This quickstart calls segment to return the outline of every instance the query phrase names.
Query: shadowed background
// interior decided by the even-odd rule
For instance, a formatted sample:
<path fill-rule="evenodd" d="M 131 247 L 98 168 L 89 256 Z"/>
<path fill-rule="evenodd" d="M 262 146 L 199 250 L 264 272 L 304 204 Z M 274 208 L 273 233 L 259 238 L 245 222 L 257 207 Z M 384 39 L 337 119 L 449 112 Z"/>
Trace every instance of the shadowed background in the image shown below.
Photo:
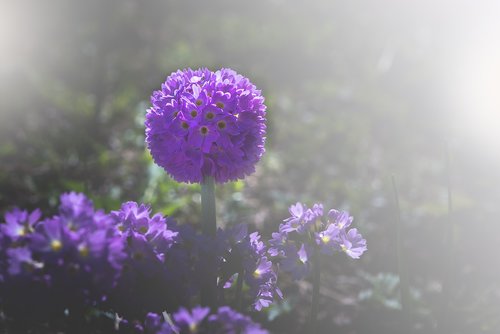
<path fill-rule="evenodd" d="M 154 164 L 145 148 L 143 119 L 149 98 L 171 72 L 184 67 L 229 67 L 246 76 L 262 90 L 269 110 L 267 152 L 253 176 L 218 188 L 218 218 L 220 225 L 247 222 L 269 235 L 288 214 L 287 207 L 298 201 L 350 210 L 370 249 L 358 262 L 339 257 L 324 266 L 320 320 L 324 333 L 410 333 L 497 333 L 500 329 L 500 271 L 496 257 L 500 242 L 500 40 L 499 5 L 492 1 L 366 1 L 167 1 L 110 0 L 104 1 L 11 1 L 1 5 L 0 28 L 0 214 L 15 206 L 53 211 L 61 191 L 85 191 L 99 208 L 117 209 L 123 200 L 143 201 L 183 223 L 199 223 L 199 187 L 176 183 Z M 296 284 L 282 277 L 287 300 L 258 318 L 275 333 L 303 332 L 312 290 L 308 283 Z M 395 175 L 401 205 L 403 258 L 408 267 L 412 301 L 410 319 L 403 321 L 399 296 L 395 225 L 398 219 L 390 178 Z M 453 197 L 451 220 L 448 216 L 448 190 Z M 446 243 L 447 230 L 454 240 Z"/>

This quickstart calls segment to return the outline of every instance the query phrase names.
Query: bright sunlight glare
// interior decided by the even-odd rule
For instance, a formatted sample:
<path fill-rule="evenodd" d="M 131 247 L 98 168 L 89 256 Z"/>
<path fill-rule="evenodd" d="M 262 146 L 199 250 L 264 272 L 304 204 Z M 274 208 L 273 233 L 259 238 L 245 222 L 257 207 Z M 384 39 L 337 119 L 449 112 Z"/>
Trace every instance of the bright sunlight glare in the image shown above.
<path fill-rule="evenodd" d="M 482 37 L 469 43 L 461 44 L 467 47 L 460 50 L 454 55 L 455 62 L 451 65 L 452 72 L 450 78 L 450 99 L 453 112 L 452 128 L 456 131 L 455 135 L 474 142 L 481 147 L 489 151 L 500 147 L 500 46 L 494 37 L 486 33 L 477 33 Z"/>

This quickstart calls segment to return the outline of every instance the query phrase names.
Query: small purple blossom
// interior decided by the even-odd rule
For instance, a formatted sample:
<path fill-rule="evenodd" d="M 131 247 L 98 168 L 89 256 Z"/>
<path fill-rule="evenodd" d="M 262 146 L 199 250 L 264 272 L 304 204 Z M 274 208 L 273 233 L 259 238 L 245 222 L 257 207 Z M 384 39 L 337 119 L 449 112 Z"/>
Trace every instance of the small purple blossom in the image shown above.
<path fill-rule="evenodd" d="M 353 219 L 353 217 L 349 215 L 349 213 L 345 211 L 340 211 L 333 209 L 329 211 L 328 216 L 329 220 L 331 224 L 335 224 L 340 230 L 348 228 L 352 223 Z"/>
<path fill-rule="evenodd" d="M 346 233 L 342 233 L 340 237 L 340 249 L 353 259 L 359 259 L 362 254 L 367 250 L 366 244 L 366 240 L 362 238 L 361 234 L 359 234 L 356 228 L 352 228 Z"/>
<path fill-rule="evenodd" d="M 93 223 L 94 213 L 94 207 L 92 201 L 85 196 L 84 194 L 80 193 L 71 192 L 60 195 L 60 200 L 59 215 L 64 218 L 66 223 L 70 229 L 74 230 L 79 228 L 84 225 Z"/>
<path fill-rule="evenodd" d="M 264 151 L 265 133 L 265 104 L 260 91 L 246 78 L 229 69 L 223 69 L 213 72 L 207 69 L 184 69 L 171 74 L 159 90 L 154 92 L 151 98 L 152 107 L 146 113 L 146 142 L 155 162 L 173 177 L 177 182 L 201 183 L 204 178 L 210 176 L 220 183 L 242 178 L 254 172 L 256 164 L 260 159 Z"/>
<path fill-rule="evenodd" d="M 144 204 L 139 204 L 135 202 L 127 202 L 122 204 L 120 210 L 112 211 L 111 215 L 114 219 L 116 228 L 118 232 L 126 237 L 131 236 L 138 238 L 143 238 L 156 247 L 158 252 L 162 253 L 169 249 L 176 241 L 179 233 L 168 228 L 168 223 L 174 223 L 158 213 L 151 216 L 151 210 L 149 206 Z"/>
<path fill-rule="evenodd" d="M 287 237 L 288 233 L 284 232 L 272 232 L 272 237 L 269 241 L 270 246 L 268 250 L 268 252 L 272 257 L 283 256 L 284 256 L 284 249 L 287 243 Z"/>
<path fill-rule="evenodd" d="M 38 209 L 34 210 L 30 215 L 27 211 L 19 210 L 17 208 L 5 214 L 5 224 L 0 225 L 0 231 L 4 236 L 8 237 L 11 241 L 15 242 L 22 238 L 26 237 L 29 233 L 33 232 L 35 223 L 36 224 L 41 216 L 41 211 Z"/>
<path fill-rule="evenodd" d="M 316 236 L 316 242 L 320 247 L 321 251 L 326 254 L 333 254 L 334 250 L 338 250 L 338 246 L 341 240 L 339 240 L 341 231 L 336 224 L 330 224 L 326 229 L 320 232 L 315 234 Z"/>
<path fill-rule="evenodd" d="M 323 212 L 323 208 L 321 204 L 315 204 L 314 209 L 309 209 L 304 205 L 298 202 L 290 207 L 289 211 L 292 216 L 284 220 L 285 224 L 280 225 L 280 232 L 288 233 L 293 232 L 297 232 L 303 234 L 310 230 L 317 218 L 321 216 Z"/>

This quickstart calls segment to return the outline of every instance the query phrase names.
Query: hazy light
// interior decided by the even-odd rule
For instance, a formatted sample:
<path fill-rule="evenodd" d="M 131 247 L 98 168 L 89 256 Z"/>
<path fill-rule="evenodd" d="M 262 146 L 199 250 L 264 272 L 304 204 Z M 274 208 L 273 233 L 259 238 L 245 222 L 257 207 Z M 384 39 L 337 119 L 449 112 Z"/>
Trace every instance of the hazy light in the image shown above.
<path fill-rule="evenodd" d="M 489 34 L 485 32 L 478 32 L 475 36 L 481 36 L 475 40 L 464 41 L 461 48 L 451 57 L 452 61 L 450 69 L 453 73 L 449 76 L 450 80 L 450 100 L 453 112 L 451 118 L 452 126 L 456 132 L 455 135 L 474 141 L 480 146 L 489 150 L 500 148 L 500 46 L 497 39 L 492 36 L 491 29 Z"/>

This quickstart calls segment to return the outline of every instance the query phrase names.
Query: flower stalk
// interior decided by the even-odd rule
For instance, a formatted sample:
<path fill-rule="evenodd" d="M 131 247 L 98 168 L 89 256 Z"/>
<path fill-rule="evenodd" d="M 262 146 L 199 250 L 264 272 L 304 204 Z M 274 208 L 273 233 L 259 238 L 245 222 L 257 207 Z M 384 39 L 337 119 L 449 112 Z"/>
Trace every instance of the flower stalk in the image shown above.
<path fill-rule="evenodd" d="M 403 227 L 402 223 L 399 196 L 394 175 L 391 178 L 395 201 L 397 217 L 396 226 L 396 233 L 397 263 L 400 282 L 400 290 L 401 302 L 403 317 L 406 326 L 410 326 L 410 321 L 412 312 L 411 307 L 410 287 L 408 274 L 407 261 L 403 247 Z"/>
<path fill-rule="evenodd" d="M 201 184 L 201 198 L 202 220 L 202 234 L 209 239 L 214 240 L 215 238 L 217 225 L 216 224 L 215 192 L 214 177 L 209 176 L 204 178 L 203 182 Z M 214 309 L 217 305 L 216 297 L 217 291 L 217 279 L 215 271 L 210 269 L 214 268 L 216 264 L 215 261 L 215 253 L 205 253 L 205 259 L 208 270 L 206 274 L 206 279 L 202 287 L 201 294 L 201 301 L 202 305 L 209 306 Z"/>
<path fill-rule="evenodd" d="M 235 302 L 234 309 L 238 311 L 241 311 L 242 299 L 243 278 L 243 270 L 241 270 L 238 274 L 236 285 Z"/>
<path fill-rule="evenodd" d="M 313 290 L 312 294 L 311 315 L 311 328 L 313 332 L 317 332 L 317 319 L 319 306 L 320 290 L 321 269 L 320 262 L 320 258 L 317 244 L 313 249 L 313 256 L 312 260 L 313 272 Z"/>

